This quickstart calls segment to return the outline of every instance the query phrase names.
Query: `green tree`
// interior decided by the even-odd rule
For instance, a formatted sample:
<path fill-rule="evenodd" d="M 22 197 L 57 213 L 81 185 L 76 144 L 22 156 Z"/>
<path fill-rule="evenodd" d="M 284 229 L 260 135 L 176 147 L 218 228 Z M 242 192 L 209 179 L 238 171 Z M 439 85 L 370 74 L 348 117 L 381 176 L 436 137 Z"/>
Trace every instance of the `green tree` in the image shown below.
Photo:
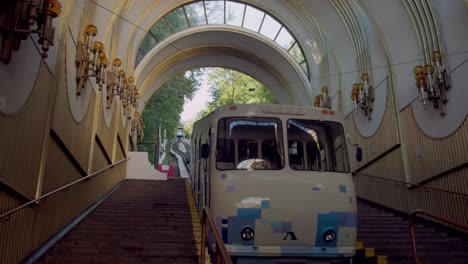
<path fill-rule="evenodd" d="M 173 138 L 179 123 L 180 116 L 183 110 L 183 107 L 186 100 L 191 100 L 199 85 L 199 71 L 192 71 L 186 74 L 178 76 L 165 83 L 148 101 L 142 113 L 142 118 L 145 126 L 143 142 L 157 143 L 159 136 L 159 126 L 161 128 L 162 137 L 165 129 L 166 130 L 168 138 Z M 148 145 L 140 144 L 138 149 L 142 151 L 154 151 L 154 145 Z M 150 152 L 150 162 L 154 162 L 154 153 Z"/>
<path fill-rule="evenodd" d="M 251 77 L 238 71 L 222 68 L 216 68 L 208 74 L 208 79 L 210 87 L 210 92 L 213 100 L 208 105 L 207 109 L 200 114 L 201 118 L 218 107 L 231 104 L 242 104 L 265 103 L 277 103 L 276 99 L 268 89 L 267 89 L 260 83 Z"/>

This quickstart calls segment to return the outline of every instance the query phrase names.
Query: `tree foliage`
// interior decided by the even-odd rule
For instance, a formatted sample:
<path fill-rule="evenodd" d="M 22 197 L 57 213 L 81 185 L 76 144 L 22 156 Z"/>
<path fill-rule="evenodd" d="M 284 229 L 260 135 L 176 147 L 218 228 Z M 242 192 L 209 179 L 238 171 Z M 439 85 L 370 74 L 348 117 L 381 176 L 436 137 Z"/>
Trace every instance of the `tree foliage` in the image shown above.
<path fill-rule="evenodd" d="M 198 79 L 199 73 L 198 71 L 193 71 L 184 75 L 180 75 L 165 83 L 148 101 L 142 113 L 142 118 L 145 126 L 143 142 L 157 142 L 159 135 L 159 127 L 161 127 L 161 136 L 165 135 L 163 130 L 167 130 L 167 136 L 169 139 L 173 137 L 179 124 L 179 120 L 186 100 L 191 100 L 199 85 Z M 154 146 L 147 147 L 142 146 L 138 149 L 143 150 L 150 151 L 154 150 Z M 154 153 L 150 155 L 150 160 L 154 160 Z"/>
<path fill-rule="evenodd" d="M 218 107 L 231 104 L 242 104 L 265 103 L 277 103 L 276 99 L 268 89 L 267 89 L 260 83 L 251 77 L 238 71 L 222 68 L 215 68 L 208 76 L 208 81 L 210 86 L 210 90 L 212 101 L 208 103 L 207 109 L 198 116 L 203 117 Z"/>

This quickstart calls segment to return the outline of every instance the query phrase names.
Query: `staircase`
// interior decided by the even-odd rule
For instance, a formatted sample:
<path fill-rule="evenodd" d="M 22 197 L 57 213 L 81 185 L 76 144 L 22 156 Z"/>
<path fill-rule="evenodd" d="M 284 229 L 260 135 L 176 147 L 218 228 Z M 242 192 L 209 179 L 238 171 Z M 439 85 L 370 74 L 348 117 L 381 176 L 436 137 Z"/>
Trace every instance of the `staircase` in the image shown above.
<path fill-rule="evenodd" d="M 186 194 L 185 180 L 176 178 L 165 181 L 129 180 L 123 183 L 113 194 L 55 245 L 40 259 L 37 263 L 72 263 L 76 264 L 103 263 L 129 263 L 194 264 L 198 263 L 198 257 L 192 229 L 192 218 Z"/>
<path fill-rule="evenodd" d="M 408 220 L 394 214 L 362 200 L 358 200 L 358 231 L 357 240 L 363 243 L 366 248 L 373 248 L 376 255 L 386 255 L 389 264 L 399 263 L 403 264 L 415 263 L 412 253 L 412 244 L 409 232 Z M 468 263 L 468 242 L 463 240 L 461 236 L 450 236 L 447 232 L 438 230 L 434 227 L 426 226 L 417 222 L 415 226 L 415 234 L 417 245 L 417 251 L 422 264 L 464 264 Z"/>

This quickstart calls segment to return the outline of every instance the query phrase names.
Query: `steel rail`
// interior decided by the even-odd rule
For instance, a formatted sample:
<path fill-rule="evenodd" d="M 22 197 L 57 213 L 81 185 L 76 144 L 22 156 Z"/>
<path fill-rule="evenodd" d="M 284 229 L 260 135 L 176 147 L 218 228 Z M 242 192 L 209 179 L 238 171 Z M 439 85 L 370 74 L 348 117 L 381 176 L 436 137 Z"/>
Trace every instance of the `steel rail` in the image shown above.
<path fill-rule="evenodd" d="M 366 177 L 379 179 L 402 184 L 409 185 L 420 188 L 428 189 L 430 190 L 443 192 L 456 195 L 462 196 L 468 198 L 468 194 L 457 192 L 449 190 L 432 187 L 427 186 L 413 183 L 407 182 L 391 179 L 381 177 L 367 174 L 358 172 L 352 172 L 353 175 L 359 175 L 366 176 Z"/>

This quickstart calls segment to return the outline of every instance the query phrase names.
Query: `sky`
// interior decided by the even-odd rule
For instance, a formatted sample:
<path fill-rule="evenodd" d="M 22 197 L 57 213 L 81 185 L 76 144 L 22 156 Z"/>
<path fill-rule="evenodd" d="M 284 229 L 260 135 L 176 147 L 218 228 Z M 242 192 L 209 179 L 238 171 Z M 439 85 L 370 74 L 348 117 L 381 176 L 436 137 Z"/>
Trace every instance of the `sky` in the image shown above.
<path fill-rule="evenodd" d="M 204 108 L 207 103 L 207 102 L 211 100 L 211 97 L 208 90 L 209 90 L 208 79 L 208 73 L 204 73 L 201 78 L 202 78 L 202 80 L 201 85 L 191 101 L 185 103 L 183 113 L 182 111 L 181 118 L 181 122 L 185 122 L 192 119 Z"/>

